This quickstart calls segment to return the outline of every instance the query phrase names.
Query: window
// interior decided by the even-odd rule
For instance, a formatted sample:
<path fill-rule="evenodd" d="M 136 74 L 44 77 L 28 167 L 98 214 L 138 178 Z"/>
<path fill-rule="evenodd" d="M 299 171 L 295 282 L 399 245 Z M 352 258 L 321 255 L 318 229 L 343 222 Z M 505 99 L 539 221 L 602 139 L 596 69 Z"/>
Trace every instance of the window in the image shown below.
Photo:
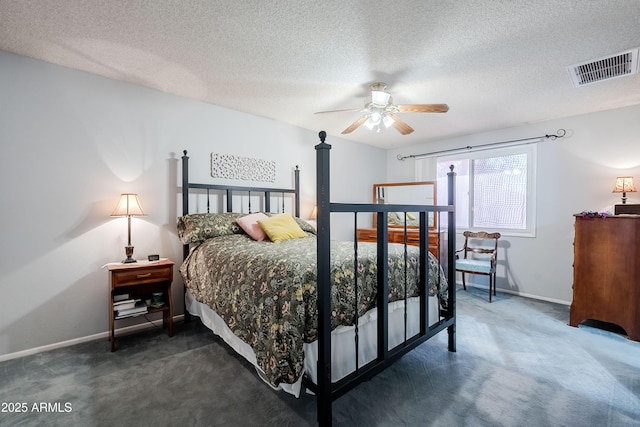
<path fill-rule="evenodd" d="M 454 165 L 454 170 L 457 174 L 456 179 L 456 227 L 462 229 L 472 229 L 490 231 L 498 231 L 508 234 L 533 236 L 535 232 L 535 159 L 536 149 L 535 144 L 508 148 L 458 154 L 437 159 L 438 200 L 445 203 L 447 199 L 447 174 L 450 165 Z M 443 225 L 447 223 L 443 215 Z"/>

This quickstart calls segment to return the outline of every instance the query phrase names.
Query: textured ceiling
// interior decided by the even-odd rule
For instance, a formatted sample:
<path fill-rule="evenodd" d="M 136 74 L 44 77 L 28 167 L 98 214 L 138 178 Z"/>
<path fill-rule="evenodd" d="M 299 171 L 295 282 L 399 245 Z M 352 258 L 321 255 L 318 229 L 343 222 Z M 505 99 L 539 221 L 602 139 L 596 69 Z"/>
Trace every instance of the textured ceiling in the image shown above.
<path fill-rule="evenodd" d="M 640 0 L 495 0 L 374 2 L 365 0 L 340 1 L 294 0 L 288 1 L 136 0 L 0 0 L 0 49 L 19 54 L 299 126 L 336 136 L 360 116 L 357 112 L 314 115 L 317 111 L 362 107 L 371 82 L 386 81 L 396 103 L 447 103 L 451 109 L 445 114 L 399 113 L 416 131 L 404 137 L 392 129 L 376 134 L 362 127 L 344 138 L 389 149 L 444 138 L 632 105 L 640 103 L 640 74 L 633 75 L 577 88 L 572 87 L 565 67 L 640 46 Z"/>

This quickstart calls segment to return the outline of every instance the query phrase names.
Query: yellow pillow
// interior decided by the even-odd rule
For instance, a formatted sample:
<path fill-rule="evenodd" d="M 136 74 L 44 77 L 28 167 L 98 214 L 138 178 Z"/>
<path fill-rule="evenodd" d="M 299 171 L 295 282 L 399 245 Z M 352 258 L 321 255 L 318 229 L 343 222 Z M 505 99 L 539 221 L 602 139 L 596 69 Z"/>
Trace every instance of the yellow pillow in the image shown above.
<path fill-rule="evenodd" d="M 307 237 L 307 234 L 303 231 L 290 214 L 279 214 L 266 219 L 262 219 L 257 221 L 260 226 L 264 231 L 271 241 L 276 242 L 297 238 Z"/>

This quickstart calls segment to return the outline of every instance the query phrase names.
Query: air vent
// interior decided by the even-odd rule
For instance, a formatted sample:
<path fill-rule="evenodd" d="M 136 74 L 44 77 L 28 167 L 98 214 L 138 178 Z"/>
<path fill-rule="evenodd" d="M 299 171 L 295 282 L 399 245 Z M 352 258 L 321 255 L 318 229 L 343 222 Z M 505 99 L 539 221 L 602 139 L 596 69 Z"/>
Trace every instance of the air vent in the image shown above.
<path fill-rule="evenodd" d="M 578 87 L 615 78 L 634 74 L 638 72 L 638 48 L 577 64 L 567 67 L 570 79 L 574 87 Z"/>

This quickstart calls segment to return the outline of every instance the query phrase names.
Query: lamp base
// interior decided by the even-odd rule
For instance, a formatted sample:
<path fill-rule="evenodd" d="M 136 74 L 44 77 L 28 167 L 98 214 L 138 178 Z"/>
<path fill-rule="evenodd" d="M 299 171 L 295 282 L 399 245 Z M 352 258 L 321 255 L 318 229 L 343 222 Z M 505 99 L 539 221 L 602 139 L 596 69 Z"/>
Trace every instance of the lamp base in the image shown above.
<path fill-rule="evenodd" d="M 138 261 L 132 257 L 134 249 L 134 247 L 132 246 L 125 246 L 125 253 L 127 257 L 126 259 L 121 262 L 124 263 L 134 263 Z"/>

